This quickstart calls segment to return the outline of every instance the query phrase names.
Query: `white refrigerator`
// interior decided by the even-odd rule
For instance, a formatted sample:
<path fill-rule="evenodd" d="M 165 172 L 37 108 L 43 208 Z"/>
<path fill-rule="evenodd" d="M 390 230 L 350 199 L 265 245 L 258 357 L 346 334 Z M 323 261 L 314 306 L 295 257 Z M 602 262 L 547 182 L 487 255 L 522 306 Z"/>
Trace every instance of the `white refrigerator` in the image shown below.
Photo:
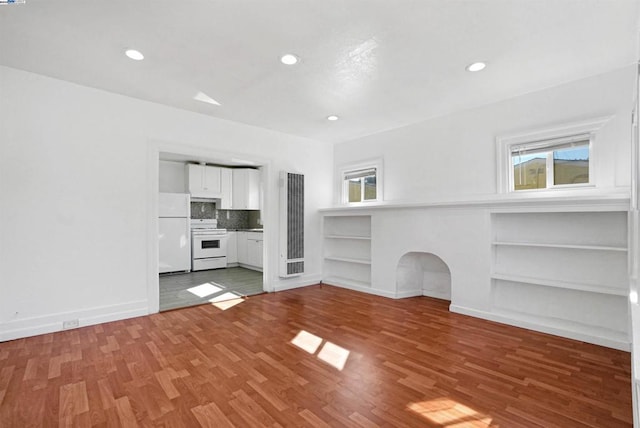
<path fill-rule="evenodd" d="M 189 271 L 191 267 L 190 220 L 190 195 L 181 193 L 160 193 L 158 206 L 159 218 L 159 273 L 185 271 Z"/>

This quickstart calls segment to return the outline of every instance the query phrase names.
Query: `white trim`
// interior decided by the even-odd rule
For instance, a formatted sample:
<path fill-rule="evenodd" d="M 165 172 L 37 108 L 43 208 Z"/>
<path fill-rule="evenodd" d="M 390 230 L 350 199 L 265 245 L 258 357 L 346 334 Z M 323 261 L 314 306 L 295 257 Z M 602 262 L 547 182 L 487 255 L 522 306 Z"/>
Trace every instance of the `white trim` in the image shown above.
<path fill-rule="evenodd" d="M 397 291 L 394 296 L 393 298 L 396 299 L 400 299 L 414 297 L 420 297 L 425 296 L 423 290 L 408 290 L 404 291 Z M 448 300 L 450 299 L 445 299 Z"/>
<path fill-rule="evenodd" d="M 449 308 L 451 312 L 488 320 L 544 333 L 586 342 L 629 352 L 631 349 L 631 345 L 630 341 L 609 338 L 598 335 L 579 332 L 559 327 L 547 325 L 540 323 L 516 319 L 505 315 L 499 314 L 451 304 Z"/>
<path fill-rule="evenodd" d="M 609 116 L 571 123 L 559 126 L 528 131 L 521 133 L 500 136 L 496 138 L 497 189 L 499 193 L 514 193 L 513 177 L 511 173 L 513 169 L 511 153 L 514 146 L 525 144 L 541 145 L 548 141 L 569 137 L 588 134 L 590 138 L 589 150 L 590 156 L 589 186 L 575 186 L 579 187 L 590 187 L 597 186 L 597 163 L 594 157 L 598 155 L 594 149 L 594 143 L 597 139 L 598 131 L 604 127 L 614 116 Z M 574 187 L 570 185 L 563 185 L 550 188 L 531 190 L 538 192 L 546 192 L 556 189 Z M 546 177 L 550 179 L 549 170 Z M 517 192 L 521 194 L 522 190 Z"/>
<path fill-rule="evenodd" d="M 439 299 L 444 300 L 451 301 L 450 288 L 450 283 L 448 292 L 446 291 L 440 291 L 432 290 L 424 291 L 423 289 L 422 295 L 426 297 L 430 297 Z"/>
<path fill-rule="evenodd" d="M 64 321 L 75 320 L 79 320 L 79 327 L 84 327 L 102 323 L 121 320 L 136 317 L 148 315 L 146 299 L 113 305 L 102 306 L 76 311 L 61 312 L 49 315 L 22 319 L 7 322 L 0 325 L 0 342 L 38 335 L 62 331 Z"/>
<path fill-rule="evenodd" d="M 351 215 L 356 216 L 369 214 L 378 210 L 401 209 L 450 209 L 489 208 L 500 212 L 569 211 L 629 211 L 629 188 L 617 188 L 615 192 L 596 189 L 590 189 L 585 192 L 581 192 L 579 197 L 574 194 L 567 196 L 559 191 L 553 194 L 536 195 L 519 193 L 499 196 L 493 195 L 486 197 L 477 197 L 473 199 L 453 201 L 440 201 L 413 203 L 407 203 L 389 202 L 382 204 L 359 206 L 339 206 L 319 209 L 323 215 Z"/>
<path fill-rule="evenodd" d="M 314 285 L 316 285 L 320 283 L 322 275 L 320 274 L 315 274 L 309 275 L 300 276 L 289 279 L 274 280 L 274 286 L 273 291 L 276 292 L 282 291 Z"/>
<path fill-rule="evenodd" d="M 338 279 L 332 278 L 322 279 L 322 284 L 351 290 L 393 299 L 399 299 L 412 297 L 423 296 L 423 290 L 417 290 L 399 291 L 401 292 L 382 290 L 364 286 L 359 286 L 348 281 L 341 281 Z"/>
<path fill-rule="evenodd" d="M 337 167 L 336 182 L 336 187 L 337 203 L 341 205 L 354 206 L 364 206 L 377 203 L 384 201 L 384 191 L 383 193 L 384 183 L 383 158 L 375 158 L 372 159 L 343 164 L 342 164 Z M 363 170 L 366 169 L 376 169 L 376 199 L 353 203 L 347 202 L 347 194 L 345 191 L 346 186 L 344 178 L 345 174 L 351 171 Z"/>
<path fill-rule="evenodd" d="M 395 293 L 390 291 L 376 289 L 369 287 L 360 286 L 350 283 L 332 279 L 323 279 L 321 284 L 332 286 L 375 295 L 383 297 L 391 298 L 395 298 Z"/>
<path fill-rule="evenodd" d="M 640 283 L 640 213 L 639 208 L 640 152 L 639 148 L 640 140 L 639 134 L 640 106 L 640 62 L 636 66 L 636 75 L 634 81 L 635 86 L 633 96 L 631 151 L 631 192 L 630 211 L 628 227 L 629 233 L 629 249 L 628 258 L 630 284 L 630 296 L 635 295 L 637 300 Z M 634 426 L 640 426 L 640 318 L 639 307 L 636 302 L 630 302 L 630 326 L 633 340 L 632 355 L 632 379 L 634 380 L 632 390 L 632 402 Z M 637 58 L 640 58 L 640 31 L 636 40 Z"/>
<path fill-rule="evenodd" d="M 159 178 L 160 147 L 160 143 L 152 143 L 148 144 L 147 159 L 147 247 L 147 296 L 148 314 L 159 313 L 159 269 L 158 264 L 159 248 L 157 240 L 159 227 L 158 214 Z"/>

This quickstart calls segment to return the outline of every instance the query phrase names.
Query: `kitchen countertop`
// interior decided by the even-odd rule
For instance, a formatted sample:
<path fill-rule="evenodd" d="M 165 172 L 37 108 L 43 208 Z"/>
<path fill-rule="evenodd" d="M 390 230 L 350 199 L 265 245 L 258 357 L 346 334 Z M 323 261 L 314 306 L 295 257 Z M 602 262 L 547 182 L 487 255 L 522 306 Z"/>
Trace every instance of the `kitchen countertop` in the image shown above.
<path fill-rule="evenodd" d="M 255 232 L 263 232 L 263 229 L 259 229 L 256 228 L 252 229 L 227 229 L 227 231 L 238 231 Z"/>

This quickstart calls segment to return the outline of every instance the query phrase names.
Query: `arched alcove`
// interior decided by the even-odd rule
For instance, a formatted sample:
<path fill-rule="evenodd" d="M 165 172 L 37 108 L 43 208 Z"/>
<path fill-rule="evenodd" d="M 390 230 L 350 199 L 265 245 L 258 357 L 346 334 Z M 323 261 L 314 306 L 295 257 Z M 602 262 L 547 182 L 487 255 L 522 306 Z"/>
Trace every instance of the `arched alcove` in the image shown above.
<path fill-rule="evenodd" d="M 421 290 L 423 295 L 442 299 L 451 300 L 451 274 L 448 265 L 439 257 L 431 253 L 421 252 L 410 252 L 403 255 L 398 262 L 396 277 L 397 288 L 398 292 L 404 291 Z"/>

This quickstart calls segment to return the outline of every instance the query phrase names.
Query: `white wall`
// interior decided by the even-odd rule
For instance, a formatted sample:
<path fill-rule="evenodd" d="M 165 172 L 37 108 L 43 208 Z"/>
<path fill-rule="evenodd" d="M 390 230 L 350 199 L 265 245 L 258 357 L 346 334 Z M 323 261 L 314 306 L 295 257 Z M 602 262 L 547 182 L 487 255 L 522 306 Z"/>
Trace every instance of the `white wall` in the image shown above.
<path fill-rule="evenodd" d="M 517 212 L 601 210 L 626 211 L 629 200 L 631 137 L 631 113 L 633 106 L 635 67 L 630 67 L 496 103 L 424 121 L 416 124 L 336 145 L 334 149 L 334 203 L 340 201 L 338 172 L 343 164 L 378 158 L 383 162 L 385 203 L 366 207 L 341 207 L 325 210 L 325 215 L 371 215 L 371 283 L 369 287 L 351 285 L 346 281 L 339 285 L 389 297 L 404 297 L 424 294 L 424 289 L 404 290 L 398 287 L 398 268 L 402 257 L 411 252 L 431 253 L 444 260 L 451 272 L 451 309 L 458 312 L 623 349 L 629 349 L 625 289 L 614 296 L 555 287 L 518 285 L 510 290 L 492 278 L 492 264 L 496 254 L 492 241 L 491 212 L 511 209 Z M 612 117 L 598 133 L 593 159 L 598 188 L 569 192 L 552 192 L 553 196 L 532 192 L 506 196 L 497 194 L 496 137 L 558 126 L 606 116 Z M 627 269 L 623 262 L 625 253 L 619 253 L 610 265 L 618 268 L 610 273 L 622 279 L 622 289 Z M 584 262 L 582 256 L 564 252 L 563 258 Z M 556 313 L 558 304 L 563 304 L 561 318 Z M 333 274 L 325 267 L 325 276 L 331 279 Z M 608 201 L 616 202 L 610 207 L 601 208 Z"/>
<path fill-rule="evenodd" d="M 167 161 L 159 161 L 159 191 L 169 193 L 182 193 L 189 192 L 186 183 L 185 163 L 183 162 Z"/>
<path fill-rule="evenodd" d="M 480 195 L 496 194 L 496 159 L 495 140 L 498 136 L 560 125 L 598 117 L 616 115 L 603 129 L 594 154 L 598 185 L 601 189 L 630 186 L 630 155 L 631 115 L 635 67 L 630 67 L 492 104 L 428 120 L 401 128 L 336 145 L 335 150 L 336 169 L 342 164 L 370 158 L 384 158 L 384 193 L 386 201 L 421 201 L 458 200 Z M 333 201 L 340 201 L 337 190 Z"/>
<path fill-rule="evenodd" d="M 0 66 L 0 340 L 60 329 L 62 320 L 79 318 L 81 325 L 148 313 L 155 305 L 148 298 L 148 259 L 156 256 L 149 251 L 149 226 L 155 215 L 149 193 L 157 179 L 158 161 L 148 154 L 153 147 L 166 146 L 176 151 L 207 153 L 211 151 L 232 153 L 244 159 L 256 157 L 269 161 L 268 193 L 274 198 L 278 195 L 277 178 L 278 170 L 294 170 L 305 174 L 307 190 L 305 249 L 307 276 L 289 281 L 278 281 L 277 276 L 277 212 L 271 211 L 271 244 L 267 250 L 271 287 L 277 289 L 320 279 L 320 225 L 317 208 L 330 204 L 332 151 L 331 145 L 150 103 Z"/>

